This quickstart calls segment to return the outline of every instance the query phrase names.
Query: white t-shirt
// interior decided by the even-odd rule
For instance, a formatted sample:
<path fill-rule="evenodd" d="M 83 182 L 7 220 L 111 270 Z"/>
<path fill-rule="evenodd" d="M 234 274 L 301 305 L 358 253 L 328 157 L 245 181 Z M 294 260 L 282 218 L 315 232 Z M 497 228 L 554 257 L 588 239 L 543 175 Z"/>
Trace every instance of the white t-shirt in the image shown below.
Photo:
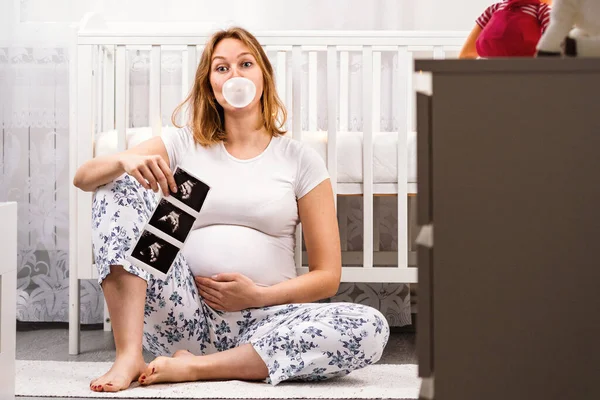
<path fill-rule="evenodd" d="M 211 187 L 210 191 L 182 251 L 194 275 L 207 277 L 224 272 L 238 272 L 248 277 L 260 286 L 269 286 L 296 277 L 294 255 L 296 226 L 299 222 L 297 201 L 329 176 L 324 160 L 315 150 L 296 140 L 281 136 L 272 138 L 267 148 L 256 157 L 246 160 L 237 159 L 228 152 L 222 143 L 207 148 L 194 143 L 191 129 L 186 127 L 182 129 L 164 132 L 162 136 L 169 157 L 171 171 L 178 165 L 189 171 Z"/>

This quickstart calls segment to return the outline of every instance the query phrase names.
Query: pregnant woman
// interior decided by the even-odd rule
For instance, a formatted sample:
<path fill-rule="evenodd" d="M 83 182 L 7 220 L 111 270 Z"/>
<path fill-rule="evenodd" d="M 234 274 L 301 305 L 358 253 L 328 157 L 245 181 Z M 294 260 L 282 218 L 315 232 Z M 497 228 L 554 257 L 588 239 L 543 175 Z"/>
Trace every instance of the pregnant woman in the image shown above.
<path fill-rule="evenodd" d="M 235 379 L 264 381 L 274 385 L 286 380 L 321 380 L 344 375 L 378 361 L 389 338 L 389 328 L 383 315 L 371 307 L 349 303 L 315 303 L 337 294 L 341 275 L 340 241 L 331 183 L 323 160 L 313 149 L 282 135 L 286 112 L 276 93 L 272 66 L 255 37 L 243 29 L 235 28 L 213 34 L 204 49 L 190 95 L 174 115 L 187 106 L 189 121 L 185 126 L 149 140 L 123 152 L 91 159 L 78 168 L 73 184 L 82 190 L 93 191 L 93 249 L 101 286 L 108 305 L 116 347 L 116 359 L 109 372 L 89 383 L 93 391 L 116 391 L 126 389 L 136 379 L 143 385 L 164 382 Z M 157 203 L 154 193 L 161 189 L 165 196 L 177 190 L 172 172 L 178 164 L 210 186 L 210 192 L 184 246 L 164 282 L 125 260 Z M 233 77 L 251 82 L 250 104 L 233 106 L 226 99 L 223 87 Z M 297 277 L 294 260 L 295 229 L 302 222 L 310 272 Z M 147 366 L 142 356 L 142 346 L 158 357 Z"/>

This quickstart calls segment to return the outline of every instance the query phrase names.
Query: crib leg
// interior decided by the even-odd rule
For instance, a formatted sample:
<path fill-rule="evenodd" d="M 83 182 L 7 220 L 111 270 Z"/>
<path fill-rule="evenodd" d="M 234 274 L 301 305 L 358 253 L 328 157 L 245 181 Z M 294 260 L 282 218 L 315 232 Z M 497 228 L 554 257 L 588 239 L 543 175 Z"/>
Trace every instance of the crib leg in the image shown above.
<path fill-rule="evenodd" d="M 106 300 L 104 300 L 104 315 L 103 313 L 104 319 L 104 331 L 110 332 L 111 330 L 112 332 L 112 326 L 107 304 Z"/>
<path fill-rule="evenodd" d="M 69 355 L 75 355 L 79 354 L 80 350 L 80 297 L 79 280 L 76 276 L 71 279 L 69 290 L 69 301 L 70 305 L 69 314 Z M 72 267 L 70 273 L 75 273 Z"/>

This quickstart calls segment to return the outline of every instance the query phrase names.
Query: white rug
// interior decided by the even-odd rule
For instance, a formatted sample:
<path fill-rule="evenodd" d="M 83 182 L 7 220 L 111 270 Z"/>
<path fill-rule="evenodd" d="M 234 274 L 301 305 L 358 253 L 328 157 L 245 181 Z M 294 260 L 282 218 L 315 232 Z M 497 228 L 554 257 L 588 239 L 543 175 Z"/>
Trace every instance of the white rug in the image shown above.
<path fill-rule="evenodd" d="M 120 398 L 219 399 L 245 398 L 250 399 L 300 399 L 307 398 L 316 399 L 320 398 L 339 399 L 361 398 L 368 399 L 417 399 L 420 385 L 416 365 L 388 365 L 376 364 L 354 372 L 344 377 L 314 383 L 304 382 L 283 382 L 274 387 L 265 383 L 255 383 L 240 381 L 162 384 L 143 387 L 135 383 L 127 390 L 116 393 L 97 393 L 89 390 L 89 383 L 92 379 L 101 375 L 109 369 L 112 363 L 100 362 L 79 362 L 33 361 L 18 360 L 16 374 L 16 396 L 49 397 Z"/>

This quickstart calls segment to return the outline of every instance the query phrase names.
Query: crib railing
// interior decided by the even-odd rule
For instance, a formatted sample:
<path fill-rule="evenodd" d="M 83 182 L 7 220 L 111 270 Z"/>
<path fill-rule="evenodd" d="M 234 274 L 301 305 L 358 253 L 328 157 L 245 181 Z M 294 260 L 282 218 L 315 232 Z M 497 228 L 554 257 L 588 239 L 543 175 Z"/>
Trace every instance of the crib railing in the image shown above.
<path fill-rule="evenodd" d="M 362 267 L 344 267 L 341 280 L 349 282 L 416 282 L 416 268 L 409 267 L 407 215 L 408 194 L 416 192 L 407 182 L 407 133 L 414 130 L 414 107 L 413 62 L 416 55 L 423 57 L 444 58 L 448 52 L 457 52 L 466 36 L 465 32 L 351 32 L 320 31 L 316 32 L 257 32 L 256 36 L 271 59 L 275 69 L 278 92 L 290 112 L 291 134 L 294 139 L 302 140 L 302 80 L 304 57 L 308 57 L 308 130 L 317 131 L 317 73 L 319 53 L 325 54 L 326 65 L 327 121 L 327 149 L 326 160 L 335 194 L 363 194 L 363 236 Z M 150 63 L 148 108 L 153 135 L 160 135 L 162 126 L 161 83 L 161 61 L 164 48 L 182 51 L 182 100 L 192 86 L 199 58 L 210 33 L 171 33 L 149 34 L 142 32 L 116 31 L 104 28 L 98 20 L 90 19 L 74 36 L 71 63 L 71 143 L 72 177 L 76 167 L 94 156 L 94 138 L 96 133 L 114 129 L 118 130 L 118 150 L 124 150 L 126 145 L 126 131 L 129 126 L 129 80 L 128 53 L 141 49 L 150 51 Z M 373 133 L 381 130 L 380 119 L 382 92 L 381 68 L 382 56 L 392 54 L 397 66 L 392 92 L 397 97 L 398 179 L 396 184 L 373 185 Z M 363 182 L 359 184 L 338 184 L 336 144 L 339 132 L 348 131 L 350 55 L 357 52 L 362 56 L 362 86 Z M 397 268 L 374 267 L 374 195 L 398 194 L 398 235 Z M 73 190 L 71 197 L 71 263 L 77 265 L 78 279 L 95 278 L 96 271 L 92 264 L 91 231 L 91 194 Z M 306 273 L 309 269 L 303 265 L 302 240 L 298 239 L 296 251 L 296 265 L 299 273 Z M 297 235 L 301 239 L 302 229 L 299 225 Z"/>

